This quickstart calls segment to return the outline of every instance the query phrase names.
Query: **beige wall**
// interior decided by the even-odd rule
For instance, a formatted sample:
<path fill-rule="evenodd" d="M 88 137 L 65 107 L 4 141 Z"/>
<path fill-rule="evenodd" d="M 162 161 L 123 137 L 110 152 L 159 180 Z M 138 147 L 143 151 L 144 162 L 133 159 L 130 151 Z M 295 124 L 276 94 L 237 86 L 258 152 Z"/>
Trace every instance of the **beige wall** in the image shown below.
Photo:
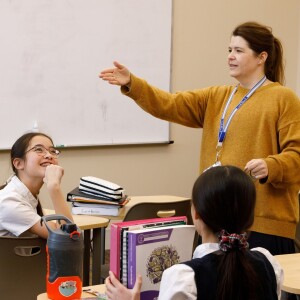
<path fill-rule="evenodd" d="M 233 81 L 228 75 L 228 70 L 226 62 L 228 43 L 232 29 L 239 23 L 250 20 L 259 21 L 272 27 L 274 34 L 282 40 L 287 61 L 286 70 L 287 85 L 299 93 L 300 65 L 300 1 L 296 0 L 283 1 L 279 0 L 220 0 L 212 1 L 190 0 L 174 0 L 173 39 L 172 76 L 172 91 L 191 89 L 217 84 L 225 84 Z M 60 163 L 65 169 L 65 174 L 62 186 L 65 194 L 77 185 L 81 176 L 91 175 L 115 182 L 125 187 L 129 195 L 143 195 L 170 194 L 189 197 L 193 183 L 198 174 L 199 154 L 201 135 L 201 129 L 193 129 L 171 124 L 171 139 L 175 141 L 173 145 L 155 146 L 106 147 L 93 148 L 65 149 L 60 159 Z M 9 165 L 9 152 L 0 152 L 0 182 L 4 182 L 11 173 Z M 44 190 L 41 196 L 44 206 L 51 207 Z M 100 71 L 105 66 L 98 66 Z M 99 84 L 104 84 L 99 79 Z"/>

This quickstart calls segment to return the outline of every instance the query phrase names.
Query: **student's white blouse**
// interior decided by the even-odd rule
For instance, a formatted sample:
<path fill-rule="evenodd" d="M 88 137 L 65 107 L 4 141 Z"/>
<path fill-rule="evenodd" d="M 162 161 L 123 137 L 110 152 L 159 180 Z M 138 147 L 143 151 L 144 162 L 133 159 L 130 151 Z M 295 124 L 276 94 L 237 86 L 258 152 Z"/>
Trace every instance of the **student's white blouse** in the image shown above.
<path fill-rule="evenodd" d="M 0 192 L 0 236 L 19 236 L 25 232 L 40 220 L 41 217 L 37 214 L 37 210 L 38 200 L 34 197 L 26 186 L 19 180 L 17 176 L 13 176 L 6 186 Z"/>

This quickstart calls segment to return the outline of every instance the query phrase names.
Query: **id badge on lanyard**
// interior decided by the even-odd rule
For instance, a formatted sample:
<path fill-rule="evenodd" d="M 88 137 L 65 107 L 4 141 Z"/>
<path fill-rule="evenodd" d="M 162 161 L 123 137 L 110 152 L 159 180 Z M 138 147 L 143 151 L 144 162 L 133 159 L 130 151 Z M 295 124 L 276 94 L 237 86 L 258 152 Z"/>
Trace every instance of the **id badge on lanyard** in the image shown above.
<path fill-rule="evenodd" d="M 203 173 L 210 169 L 214 167 L 217 167 L 222 165 L 221 162 L 222 161 L 216 161 L 214 164 L 204 170 Z"/>
<path fill-rule="evenodd" d="M 219 131 L 218 142 L 216 148 L 216 158 L 215 163 L 203 171 L 204 172 L 211 168 L 219 166 L 221 166 L 221 153 L 223 144 L 229 125 L 231 122 L 233 117 L 237 111 L 252 95 L 259 87 L 261 87 L 266 80 L 266 76 L 264 76 L 260 81 L 256 83 L 254 87 L 246 94 L 240 102 L 231 113 L 225 125 L 224 123 L 225 115 L 234 95 L 237 91 L 238 85 L 235 87 L 226 103 L 223 113 L 221 118 Z"/>

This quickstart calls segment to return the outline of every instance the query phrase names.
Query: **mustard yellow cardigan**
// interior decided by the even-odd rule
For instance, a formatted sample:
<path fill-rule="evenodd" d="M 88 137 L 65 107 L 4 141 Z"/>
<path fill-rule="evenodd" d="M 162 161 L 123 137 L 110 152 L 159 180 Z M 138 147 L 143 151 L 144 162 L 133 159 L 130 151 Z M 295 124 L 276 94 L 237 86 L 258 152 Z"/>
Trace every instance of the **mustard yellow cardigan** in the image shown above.
<path fill-rule="evenodd" d="M 268 179 L 264 182 L 256 181 L 257 195 L 257 200 L 254 223 L 251 230 L 258 232 L 290 238 L 294 238 L 299 215 L 298 193 L 300 188 L 300 101 L 294 92 L 278 83 L 271 83 L 258 89 L 237 112 L 230 123 L 223 145 L 221 156 L 222 165 L 228 164 L 237 166 L 243 169 L 250 159 L 261 158 L 266 161 L 269 172 Z M 126 86 L 121 87 L 121 92 L 132 98 L 142 109 L 158 118 L 186 126 L 203 129 L 200 158 L 200 173 L 215 162 L 217 141 L 221 116 L 228 98 L 234 87 L 230 86 L 217 86 L 171 94 L 149 85 L 146 81 L 131 74 L 131 85 L 129 90 Z M 225 122 L 232 111 L 249 90 L 238 87 L 226 115 Z"/>

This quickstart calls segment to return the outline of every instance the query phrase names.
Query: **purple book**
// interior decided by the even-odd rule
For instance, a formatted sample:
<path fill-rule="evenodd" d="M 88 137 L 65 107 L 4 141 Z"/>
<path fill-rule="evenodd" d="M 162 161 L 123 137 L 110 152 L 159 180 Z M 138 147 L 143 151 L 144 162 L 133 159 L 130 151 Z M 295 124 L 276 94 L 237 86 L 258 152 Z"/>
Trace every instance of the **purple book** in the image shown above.
<path fill-rule="evenodd" d="M 195 233 L 195 227 L 192 225 L 176 225 L 178 226 L 159 227 L 161 228 L 135 230 L 127 232 L 128 240 L 128 250 L 127 269 L 128 273 L 127 284 L 127 288 L 133 288 L 135 283 L 137 274 L 141 274 L 143 279 L 141 295 L 141 300 L 152 300 L 158 296 L 161 278 L 164 270 L 173 265 L 185 261 L 190 260 L 192 256 L 193 245 Z"/>
<path fill-rule="evenodd" d="M 123 282 L 123 265 L 122 261 L 123 249 L 122 242 L 123 244 L 123 233 L 128 230 L 133 229 L 140 229 L 146 227 L 159 226 L 177 224 L 181 222 L 185 224 L 187 223 L 187 216 L 174 216 L 176 217 L 158 218 L 148 219 L 129 221 L 114 223 L 111 224 L 110 241 L 110 269 L 121 282 Z"/>

